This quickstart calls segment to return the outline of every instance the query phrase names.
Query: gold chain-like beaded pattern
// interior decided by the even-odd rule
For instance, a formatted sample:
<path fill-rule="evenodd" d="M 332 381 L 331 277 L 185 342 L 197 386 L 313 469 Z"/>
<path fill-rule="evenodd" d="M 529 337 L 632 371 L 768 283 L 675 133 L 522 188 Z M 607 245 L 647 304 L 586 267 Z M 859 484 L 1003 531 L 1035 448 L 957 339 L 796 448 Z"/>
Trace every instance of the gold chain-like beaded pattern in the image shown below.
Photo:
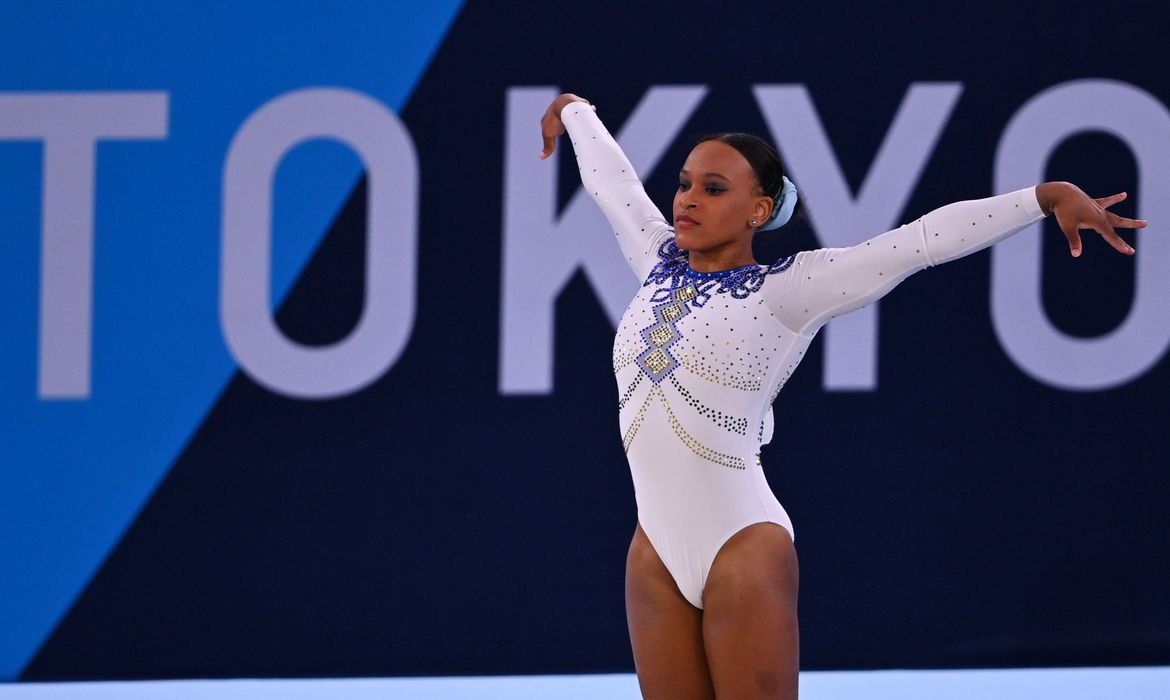
<path fill-rule="evenodd" d="M 627 454 L 631 444 L 638 431 L 643 423 L 647 409 L 656 391 L 659 391 L 658 387 L 654 386 L 649 393 L 636 413 L 629 428 L 623 438 L 623 449 Z"/>
<path fill-rule="evenodd" d="M 623 438 L 623 449 L 627 454 L 634 439 L 644 422 L 646 413 L 653 398 L 658 397 L 661 401 L 666 412 L 668 420 L 677 437 L 691 452 L 703 459 L 725 467 L 741 470 L 747 468 L 744 459 L 717 451 L 704 445 L 687 432 L 672 410 L 665 394 L 658 385 L 653 385 L 634 417 L 629 428 Z"/>
<path fill-rule="evenodd" d="M 738 457 L 719 452 L 704 445 L 688 433 L 674 414 L 664 394 L 657 387 L 667 414 L 668 420 L 675 433 L 688 449 L 701 458 L 722 466 L 742 470 L 746 468 L 744 460 Z"/>

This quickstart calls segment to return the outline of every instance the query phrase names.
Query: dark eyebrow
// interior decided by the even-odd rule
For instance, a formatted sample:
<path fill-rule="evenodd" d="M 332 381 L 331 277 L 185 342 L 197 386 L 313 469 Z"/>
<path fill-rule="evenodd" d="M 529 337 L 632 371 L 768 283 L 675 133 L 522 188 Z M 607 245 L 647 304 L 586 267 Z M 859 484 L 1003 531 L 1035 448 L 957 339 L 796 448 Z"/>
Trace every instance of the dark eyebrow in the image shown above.
<path fill-rule="evenodd" d="M 706 176 L 713 177 L 725 180 L 730 181 L 727 177 L 719 173 L 715 172 L 708 172 L 703 174 Z M 689 173 L 685 168 L 680 171 L 680 175 L 688 175 Z"/>

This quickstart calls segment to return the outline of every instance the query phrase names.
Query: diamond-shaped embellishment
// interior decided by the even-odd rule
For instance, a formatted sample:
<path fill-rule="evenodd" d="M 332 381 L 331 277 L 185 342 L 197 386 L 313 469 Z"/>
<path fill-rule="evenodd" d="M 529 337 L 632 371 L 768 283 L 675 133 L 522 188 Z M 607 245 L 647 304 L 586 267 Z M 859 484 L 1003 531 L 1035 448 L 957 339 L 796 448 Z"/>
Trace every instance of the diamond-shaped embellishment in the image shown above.
<path fill-rule="evenodd" d="M 661 325 L 649 332 L 649 339 L 658 347 L 662 347 L 671 341 L 674 335 L 669 326 Z"/>
<path fill-rule="evenodd" d="M 647 366 L 656 374 L 660 374 L 669 366 L 670 362 L 662 351 L 658 350 L 647 356 L 645 361 Z"/>
<path fill-rule="evenodd" d="M 686 287 L 678 290 L 674 294 L 675 301 L 686 302 L 694 299 L 697 293 L 695 288 L 692 284 Z"/>
<path fill-rule="evenodd" d="M 676 304 L 672 304 L 662 308 L 661 315 L 665 322 L 672 323 L 680 318 L 684 315 L 682 309 Z"/>

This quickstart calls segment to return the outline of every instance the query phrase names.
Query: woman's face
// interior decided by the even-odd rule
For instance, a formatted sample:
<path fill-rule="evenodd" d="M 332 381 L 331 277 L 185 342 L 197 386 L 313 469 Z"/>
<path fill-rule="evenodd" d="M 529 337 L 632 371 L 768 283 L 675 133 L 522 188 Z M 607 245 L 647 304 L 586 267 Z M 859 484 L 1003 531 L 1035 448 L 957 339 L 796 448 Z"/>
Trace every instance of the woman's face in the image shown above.
<path fill-rule="evenodd" d="M 677 245 L 684 250 L 707 252 L 731 245 L 749 244 L 754 229 L 749 224 L 753 219 L 762 224 L 770 212 L 771 200 L 760 192 L 755 173 L 745 158 L 733 147 L 719 141 L 712 140 L 699 143 L 690 153 L 680 173 L 679 186 L 674 199 L 674 219 Z"/>

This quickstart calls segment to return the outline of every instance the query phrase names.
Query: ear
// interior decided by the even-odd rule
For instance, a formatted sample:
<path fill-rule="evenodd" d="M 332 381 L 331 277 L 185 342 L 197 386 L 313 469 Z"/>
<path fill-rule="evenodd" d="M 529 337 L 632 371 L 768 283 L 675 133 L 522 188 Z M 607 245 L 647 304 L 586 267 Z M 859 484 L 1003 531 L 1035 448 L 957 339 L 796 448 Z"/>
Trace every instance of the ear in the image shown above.
<path fill-rule="evenodd" d="M 751 218 L 755 219 L 761 226 L 769 220 L 774 206 L 774 201 L 769 197 L 765 196 L 761 196 L 756 198 L 753 204 Z"/>

